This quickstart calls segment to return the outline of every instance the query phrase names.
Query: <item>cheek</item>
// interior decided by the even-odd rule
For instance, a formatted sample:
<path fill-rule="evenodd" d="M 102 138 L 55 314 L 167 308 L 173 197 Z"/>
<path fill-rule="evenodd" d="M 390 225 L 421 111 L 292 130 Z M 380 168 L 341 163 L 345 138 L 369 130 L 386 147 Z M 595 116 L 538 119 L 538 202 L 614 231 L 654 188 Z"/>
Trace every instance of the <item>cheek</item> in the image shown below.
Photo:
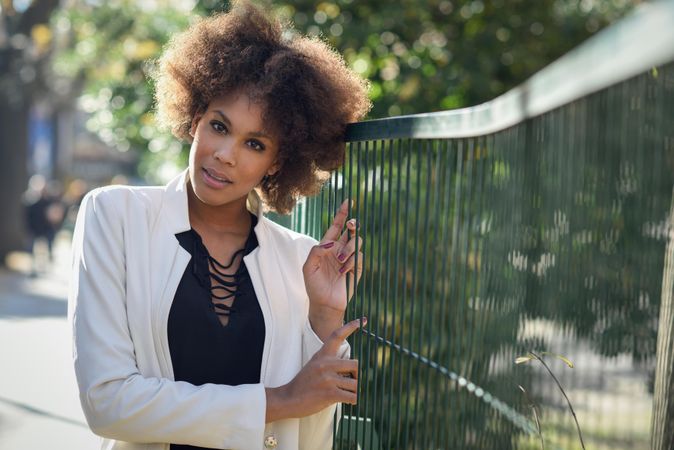
<path fill-rule="evenodd" d="M 208 140 L 197 134 L 191 143 L 189 157 L 191 161 L 203 158 L 207 153 L 208 144 Z"/>
<path fill-rule="evenodd" d="M 191 168 L 193 166 L 196 158 L 196 140 L 191 144 L 188 157 L 188 161 Z"/>
<path fill-rule="evenodd" d="M 188 159 L 188 167 L 192 173 L 196 172 L 199 167 L 203 166 L 207 153 L 204 147 L 204 143 L 203 139 L 199 140 L 198 138 L 195 138 L 192 143 L 190 147 Z"/>

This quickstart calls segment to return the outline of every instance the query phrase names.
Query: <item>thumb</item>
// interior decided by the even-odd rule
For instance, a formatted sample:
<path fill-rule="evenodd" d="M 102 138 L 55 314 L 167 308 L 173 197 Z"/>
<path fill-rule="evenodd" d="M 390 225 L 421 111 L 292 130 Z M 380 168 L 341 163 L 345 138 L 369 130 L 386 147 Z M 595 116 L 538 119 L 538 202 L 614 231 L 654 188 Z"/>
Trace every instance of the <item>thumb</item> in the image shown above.
<path fill-rule="evenodd" d="M 313 246 L 308 255 L 304 266 L 305 268 L 309 267 L 313 267 L 319 265 L 320 259 L 325 256 L 329 254 L 331 248 L 334 247 L 335 243 L 334 241 L 329 241 L 324 243 Z"/>
<path fill-rule="evenodd" d="M 361 321 L 364 327 L 367 323 L 367 317 L 362 317 L 349 322 L 332 332 L 332 333 L 322 347 L 321 352 L 332 356 L 336 355 L 343 342 L 352 334 L 361 327 Z"/>

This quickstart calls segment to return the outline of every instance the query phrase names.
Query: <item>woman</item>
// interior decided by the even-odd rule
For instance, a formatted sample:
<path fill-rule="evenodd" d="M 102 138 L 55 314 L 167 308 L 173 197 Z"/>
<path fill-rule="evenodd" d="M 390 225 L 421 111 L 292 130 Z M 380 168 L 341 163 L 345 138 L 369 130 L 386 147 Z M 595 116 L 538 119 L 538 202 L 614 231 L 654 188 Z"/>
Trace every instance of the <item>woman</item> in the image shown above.
<path fill-rule="evenodd" d="M 327 172 L 338 167 L 343 158 L 345 124 L 361 119 L 369 108 L 365 82 L 345 67 L 343 60 L 321 41 L 300 37 L 248 3 L 239 3 L 228 13 L 202 20 L 170 41 L 156 73 L 158 119 L 178 137 L 191 141 L 189 168 L 165 187 L 107 187 L 90 192 L 82 202 L 74 235 L 74 271 L 68 310 L 74 334 L 74 359 L 82 406 L 91 429 L 104 438 L 104 449 L 176 449 L 195 448 L 244 449 L 330 449 L 336 403 L 356 403 L 357 362 L 349 359 L 349 348 L 345 340 L 362 322 L 358 320 L 342 325 L 347 301 L 355 285 L 346 286 L 347 275 L 359 279 L 362 266 L 355 220 L 347 221 L 349 206 L 345 201 L 320 243 L 271 222 L 262 215 L 262 206 L 288 213 L 299 196 L 316 193 Z"/>

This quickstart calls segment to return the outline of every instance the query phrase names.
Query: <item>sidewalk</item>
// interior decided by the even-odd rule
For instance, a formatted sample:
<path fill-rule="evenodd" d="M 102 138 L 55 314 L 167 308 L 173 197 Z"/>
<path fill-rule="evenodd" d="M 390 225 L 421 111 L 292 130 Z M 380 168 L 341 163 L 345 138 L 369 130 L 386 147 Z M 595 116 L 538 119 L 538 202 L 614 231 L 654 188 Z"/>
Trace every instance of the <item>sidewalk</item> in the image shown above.
<path fill-rule="evenodd" d="M 10 450 L 86 450 L 99 448 L 99 440 L 87 427 L 79 405 L 76 384 L 71 362 L 71 349 L 66 317 L 67 280 L 70 262 L 67 239 L 60 239 L 56 245 L 54 262 L 47 272 L 39 277 L 31 278 L 20 272 L 0 269 L 0 372 L 0 448 Z"/>

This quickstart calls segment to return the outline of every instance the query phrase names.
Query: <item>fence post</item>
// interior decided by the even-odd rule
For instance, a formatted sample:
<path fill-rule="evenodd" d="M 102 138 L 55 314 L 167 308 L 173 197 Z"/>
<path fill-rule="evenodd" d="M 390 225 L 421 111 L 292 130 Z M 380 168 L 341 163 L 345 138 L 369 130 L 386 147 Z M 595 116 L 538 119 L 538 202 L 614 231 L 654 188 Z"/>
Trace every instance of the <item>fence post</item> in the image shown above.
<path fill-rule="evenodd" d="M 674 364 L 674 262 L 674 192 L 667 225 L 668 229 L 668 239 L 666 247 L 663 276 L 656 356 L 657 360 L 656 365 L 652 425 L 651 446 L 653 450 L 668 450 L 674 448 L 674 388 L 673 368 Z"/>

